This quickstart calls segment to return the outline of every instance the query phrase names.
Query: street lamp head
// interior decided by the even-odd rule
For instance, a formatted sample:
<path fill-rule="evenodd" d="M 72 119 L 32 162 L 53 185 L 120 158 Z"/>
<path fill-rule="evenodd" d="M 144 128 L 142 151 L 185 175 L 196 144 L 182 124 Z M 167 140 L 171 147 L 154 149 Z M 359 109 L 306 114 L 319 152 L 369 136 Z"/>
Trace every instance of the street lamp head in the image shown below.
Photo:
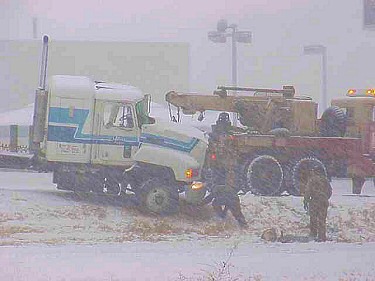
<path fill-rule="evenodd" d="M 325 52 L 326 51 L 326 47 L 322 45 L 307 45 L 309 46 L 304 46 L 304 48 L 303 50 L 305 55 L 314 54 L 321 54 Z"/>
<path fill-rule="evenodd" d="M 220 19 L 217 24 L 217 31 L 220 32 L 225 32 L 228 27 L 228 25 L 227 20 L 223 19 Z"/>
<path fill-rule="evenodd" d="M 234 38 L 237 42 L 244 43 L 251 43 L 252 41 L 252 33 L 248 31 L 236 31 L 234 34 Z"/>
<path fill-rule="evenodd" d="M 209 31 L 208 34 L 208 39 L 213 42 L 216 43 L 226 43 L 226 34 L 221 32 L 215 31 Z"/>

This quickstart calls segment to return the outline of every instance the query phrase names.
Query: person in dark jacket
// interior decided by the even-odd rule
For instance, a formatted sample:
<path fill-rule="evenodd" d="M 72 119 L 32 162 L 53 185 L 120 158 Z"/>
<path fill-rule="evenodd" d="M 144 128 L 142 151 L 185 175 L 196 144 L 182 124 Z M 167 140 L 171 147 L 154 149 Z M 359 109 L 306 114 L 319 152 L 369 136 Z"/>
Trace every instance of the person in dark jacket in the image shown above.
<path fill-rule="evenodd" d="M 310 218 L 310 236 L 316 240 L 321 242 L 326 241 L 326 224 L 327 214 L 329 203 L 329 199 L 332 194 L 332 188 L 329 181 L 325 175 L 321 173 L 314 171 L 310 171 L 309 179 L 307 183 L 305 192 L 304 197 L 304 206 L 305 210 L 308 210 Z"/>
<path fill-rule="evenodd" d="M 212 131 L 210 134 L 210 144 L 215 143 L 215 146 L 221 146 L 220 152 L 221 152 L 220 158 L 225 160 L 225 164 L 222 164 L 220 168 L 216 166 L 212 168 L 214 179 L 209 189 L 210 193 L 204 200 L 203 204 L 208 204 L 212 202 L 212 206 L 216 214 L 221 218 L 225 218 L 229 209 L 241 227 L 247 227 L 247 222 L 242 212 L 239 197 L 235 188 L 235 175 L 233 169 L 236 162 L 234 155 L 234 151 L 230 145 L 224 141 L 219 139 L 228 135 L 233 128 L 229 116 L 227 112 L 220 113 L 215 125 L 212 125 Z"/>
<path fill-rule="evenodd" d="M 247 222 L 242 212 L 240 202 L 239 196 L 233 188 L 222 185 L 218 185 L 213 187 L 210 194 L 204 199 L 204 204 L 208 204 L 212 202 L 212 206 L 216 214 L 221 218 L 225 218 L 228 210 L 230 211 L 241 227 L 247 227 Z"/>

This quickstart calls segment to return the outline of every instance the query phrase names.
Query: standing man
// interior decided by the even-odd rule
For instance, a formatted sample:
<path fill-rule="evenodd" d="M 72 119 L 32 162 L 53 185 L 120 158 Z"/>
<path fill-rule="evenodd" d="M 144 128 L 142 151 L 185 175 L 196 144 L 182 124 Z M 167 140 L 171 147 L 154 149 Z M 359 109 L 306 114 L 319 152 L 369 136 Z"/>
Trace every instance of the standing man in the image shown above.
<path fill-rule="evenodd" d="M 305 210 L 308 210 L 310 217 L 310 237 L 314 238 L 317 242 L 323 242 L 327 240 L 326 235 L 326 226 L 327 212 L 329 204 L 329 199 L 332 194 L 332 188 L 329 181 L 324 173 L 319 172 L 315 170 L 311 170 L 308 182 L 306 188 L 304 196 L 304 206 Z"/>

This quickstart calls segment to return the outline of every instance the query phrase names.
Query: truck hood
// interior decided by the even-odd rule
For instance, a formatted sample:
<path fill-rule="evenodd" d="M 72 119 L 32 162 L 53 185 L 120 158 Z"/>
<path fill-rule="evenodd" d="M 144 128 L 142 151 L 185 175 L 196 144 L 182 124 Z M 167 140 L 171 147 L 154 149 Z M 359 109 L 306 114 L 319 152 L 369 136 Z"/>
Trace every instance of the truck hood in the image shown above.
<path fill-rule="evenodd" d="M 203 143 L 208 144 L 208 140 L 207 136 L 203 132 L 196 128 L 189 126 L 184 126 L 171 122 L 161 122 L 157 120 L 154 124 L 142 125 L 141 142 L 151 143 L 156 145 L 167 146 L 171 148 L 175 148 L 182 151 L 190 152 L 198 142 L 198 141 L 202 141 Z"/>

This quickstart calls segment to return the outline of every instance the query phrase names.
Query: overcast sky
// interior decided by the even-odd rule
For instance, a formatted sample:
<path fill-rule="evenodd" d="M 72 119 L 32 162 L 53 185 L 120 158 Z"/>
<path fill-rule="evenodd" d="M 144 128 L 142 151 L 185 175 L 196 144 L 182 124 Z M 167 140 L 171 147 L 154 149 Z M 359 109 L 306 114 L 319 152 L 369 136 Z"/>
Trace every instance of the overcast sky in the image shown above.
<path fill-rule="evenodd" d="M 171 38 L 182 29 L 200 29 L 215 28 L 218 18 L 226 18 L 237 22 L 243 19 L 250 18 L 256 15 L 273 15 L 305 6 L 308 0 L 254 0 L 250 1 L 242 0 L 225 1 L 221 0 L 192 0 L 188 1 L 160 0 L 156 1 L 142 0 L 135 1 L 101 0 L 66 0 L 62 1 L 54 0 L 0 0 L 2 7 L 0 14 L 6 20 L 3 26 L 2 37 L 19 38 L 32 38 L 32 26 L 30 22 L 30 17 L 38 17 L 40 28 L 44 31 L 53 28 L 58 38 L 74 38 L 78 35 L 84 36 L 78 32 L 83 29 L 90 30 L 88 35 L 89 39 L 94 39 L 93 34 L 102 39 L 120 39 L 128 37 L 114 32 L 108 33 L 93 29 L 106 29 L 110 27 L 121 25 L 123 30 L 136 30 L 129 37 L 145 41 L 149 40 L 151 35 L 160 39 Z"/>
<path fill-rule="evenodd" d="M 375 85 L 372 67 L 374 65 L 375 31 L 363 30 L 363 0 L 234 0 L 230 1 L 218 0 L 179 0 L 138 1 L 94 0 L 0 0 L 0 39 L 33 39 L 32 18 L 38 17 L 38 38 L 45 32 L 54 40 L 166 41 L 185 42 L 190 43 L 190 88 L 194 91 L 211 91 L 218 84 L 231 84 L 231 67 L 230 44 L 215 44 L 207 40 L 207 31 L 215 29 L 218 19 L 225 18 L 231 23 L 237 23 L 240 29 L 252 31 L 254 41 L 250 44 L 240 44 L 238 52 L 238 83 L 245 86 L 280 87 L 284 84 L 293 84 L 301 94 L 311 95 L 318 101 L 321 90 L 321 65 L 319 56 L 303 56 L 303 46 L 310 44 L 324 44 L 328 51 L 328 99 L 345 94 L 347 88 L 356 87 L 371 87 Z"/>

